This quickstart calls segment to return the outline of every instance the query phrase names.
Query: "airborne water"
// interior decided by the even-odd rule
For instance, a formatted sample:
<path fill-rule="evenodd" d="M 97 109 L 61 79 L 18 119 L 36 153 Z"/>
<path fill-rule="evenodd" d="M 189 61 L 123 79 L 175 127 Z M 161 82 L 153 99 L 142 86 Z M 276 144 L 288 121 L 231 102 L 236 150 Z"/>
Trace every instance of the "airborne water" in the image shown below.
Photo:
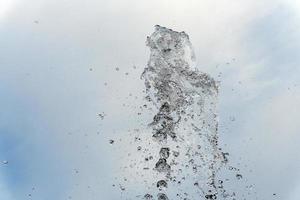
<path fill-rule="evenodd" d="M 199 199 L 200 196 L 204 199 L 216 199 L 218 192 L 217 186 L 216 173 L 221 166 L 226 161 L 218 146 L 218 117 L 217 112 L 218 90 L 218 85 L 216 81 L 207 74 L 198 71 L 195 65 L 195 57 L 193 49 L 188 36 L 185 32 L 177 32 L 157 25 L 153 34 L 147 38 L 147 45 L 150 49 L 150 58 L 142 76 L 145 82 L 147 99 L 153 103 L 158 110 L 151 123 L 153 142 L 159 143 L 160 147 L 159 154 L 160 158 L 156 162 L 154 169 L 159 174 L 160 178 L 157 183 L 159 189 L 163 185 L 169 185 L 170 190 L 177 190 L 176 196 L 180 198 Z M 158 192 L 157 199 L 169 199 L 165 193 Z M 187 193 L 190 188 L 194 188 L 194 195 Z M 169 195 L 173 199 L 175 194 Z"/>
<path fill-rule="evenodd" d="M 209 75 L 198 70 L 195 65 L 195 55 L 188 35 L 184 32 L 178 32 L 157 25 L 154 32 L 148 37 L 146 43 L 150 50 L 150 57 L 147 65 L 144 69 L 141 77 L 145 85 L 145 103 L 143 107 L 148 109 L 142 111 L 154 114 L 145 129 L 135 140 L 139 140 L 139 145 L 136 150 L 140 159 L 133 159 L 133 154 L 127 153 L 133 162 L 127 167 L 133 177 L 137 177 L 132 183 L 136 188 L 136 199 L 144 199 L 173 200 L 177 199 L 188 200 L 223 199 L 234 200 L 236 196 L 235 192 L 229 192 L 224 189 L 224 181 L 218 176 L 218 172 L 228 163 L 227 153 L 223 153 L 218 142 L 218 96 L 219 88 L 218 83 Z M 241 179 L 243 175 L 239 174 L 236 178 Z M 142 188 L 144 194 L 139 193 Z M 132 199 L 131 196 L 123 199 Z M 127 183 L 130 178 L 126 178 Z M 124 192 L 124 187 L 120 186 Z"/>

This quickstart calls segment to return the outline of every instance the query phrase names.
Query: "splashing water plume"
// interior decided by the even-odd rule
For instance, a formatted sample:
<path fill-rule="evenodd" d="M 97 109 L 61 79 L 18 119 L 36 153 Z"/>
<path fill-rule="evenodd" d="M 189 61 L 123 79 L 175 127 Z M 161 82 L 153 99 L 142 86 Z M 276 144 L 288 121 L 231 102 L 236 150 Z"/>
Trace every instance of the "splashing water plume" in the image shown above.
<path fill-rule="evenodd" d="M 228 162 L 228 153 L 223 153 L 218 143 L 218 116 L 217 112 L 219 87 L 217 82 L 207 74 L 199 71 L 195 65 L 195 55 L 188 35 L 184 32 L 178 32 L 157 25 L 154 32 L 147 39 L 147 45 L 150 49 L 150 58 L 141 76 L 145 86 L 145 100 L 138 115 L 147 115 L 152 117 L 146 120 L 146 124 L 142 123 L 142 127 L 129 132 L 134 135 L 133 141 L 125 147 L 129 150 L 122 158 L 126 164 L 123 169 L 126 177 L 120 185 L 122 195 L 126 195 L 125 199 L 132 199 L 132 189 L 127 190 L 122 186 L 132 187 L 136 191 L 144 191 L 135 197 L 150 200 L 154 199 L 163 200 L 174 199 L 189 200 L 200 200 L 219 199 L 234 200 L 238 197 L 236 193 L 224 188 L 230 179 L 226 177 L 224 181 L 219 172 L 223 169 Z M 239 180 L 243 177 L 237 168 L 231 167 L 226 173 L 230 172 L 237 173 L 234 178 Z"/>
<path fill-rule="evenodd" d="M 159 145 L 159 157 L 154 167 L 154 170 L 159 178 L 156 184 L 159 189 L 157 196 L 158 199 L 169 199 L 166 194 L 161 192 L 162 188 L 165 189 L 176 190 L 176 196 L 183 199 L 195 199 L 201 196 L 205 199 L 217 199 L 218 189 L 216 178 L 216 173 L 223 163 L 225 163 L 225 159 L 218 145 L 218 123 L 216 110 L 217 106 L 218 90 L 218 85 L 216 81 L 208 75 L 197 70 L 195 66 L 195 58 L 193 49 L 189 40 L 189 36 L 184 32 L 177 32 L 157 25 L 153 34 L 147 38 L 147 45 L 151 51 L 149 62 L 142 75 L 145 82 L 146 90 L 146 99 L 154 104 L 158 111 L 150 124 L 152 131 L 152 137 Z M 197 192 L 188 194 L 192 185 Z M 182 194 L 180 192 L 178 188 L 181 188 Z M 175 199 L 172 195 L 171 199 Z"/>

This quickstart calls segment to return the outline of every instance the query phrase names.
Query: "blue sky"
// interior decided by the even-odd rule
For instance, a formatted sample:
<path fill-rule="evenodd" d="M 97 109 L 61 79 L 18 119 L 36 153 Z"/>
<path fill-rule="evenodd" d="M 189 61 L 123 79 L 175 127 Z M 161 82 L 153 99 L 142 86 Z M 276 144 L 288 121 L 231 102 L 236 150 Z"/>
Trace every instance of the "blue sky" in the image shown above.
<path fill-rule="evenodd" d="M 300 97 L 300 59 L 298 55 L 300 51 L 300 4 L 295 1 L 227 1 L 201 1 L 159 0 L 147 1 L 135 0 L 87 1 L 75 0 L 71 1 L 45 0 L 38 1 L 2 0 L 0 4 L 0 140 L 0 160 L 7 160 L 8 164 L 0 164 L 0 200 L 35 199 L 43 200 L 84 199 L 122 199 L 119 190 L 111 187 L 121 164 L 117 147 L 109 145 L 108 140 L 119 138 L 130 140 L 127 130 L 139 125 L 136 115 L 138 105 L 142 105 L 143 84 L 139 77 L 149 57 L 149 52 L 145 44 L 146 36 L 152 33 L 154 25 L 157 24 L 188 33 L 195 50 L 198 68 L 221 80 L 220 108 L 220 139 L 224 149 L 230 152 L 232 163 L 238 163 L 247 178 L 247 182 L 255 185 L 258 199 L 283 199 L 292 200 L 299 199 L 300 189 L 299 173 L 300 163 L 299 153 L 300 129 L 299 121 Z M 105 120 L 100 120 L 97 114 L 102 112 L 106 113 Z M 119 72 L 114 71 L 116 67 L 120 68 Z M 231 187 L 239 187 L 233 183 Z"/>

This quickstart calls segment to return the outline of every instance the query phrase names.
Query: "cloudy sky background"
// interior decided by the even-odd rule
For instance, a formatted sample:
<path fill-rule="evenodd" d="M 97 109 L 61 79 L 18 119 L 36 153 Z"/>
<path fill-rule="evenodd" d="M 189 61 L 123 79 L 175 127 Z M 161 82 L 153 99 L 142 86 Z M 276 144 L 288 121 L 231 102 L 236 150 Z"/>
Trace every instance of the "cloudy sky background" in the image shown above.
<path fill-rule="evenodd" d="M 109 139 L 119 139 L 130 140 L 127 130 L 136 127 L 140 124 L 137 113 L 142 101 L 143 84 L 139 77 L 149 57 L 149 52 L 145 44 L 146 36 L 151 34 L 157 24 L 188 33 L 195 50 L 199 70 L 210 74 L 221 82 L 220 107 L 220 141 L 224 150 L 229 152 L 231 161 L 241 168 L 247 183 L 254 184 L 258 199 L 266 200 L 273 199 L 295 200 L 300 199 L 300 122 L 300 2 L 289 0 L 232 1 L 226 0 L 154 0 L 150 1 L 132 0 L 127 1 L 115 0 L 106 1 L 58 0 L 23 1 L 19 0 L 0 0 L 0 7 L 0 170 L 0 199 L 9 200 L 34 199 L 38 200 L 89 199 L 104 199 L 115 200 L 122 199 L 119 189 L 112 187 L 120 165 L 117 146 L 108 144 Z M 97 113 L 106 113 L 104 120 L 99 119 Z"/>

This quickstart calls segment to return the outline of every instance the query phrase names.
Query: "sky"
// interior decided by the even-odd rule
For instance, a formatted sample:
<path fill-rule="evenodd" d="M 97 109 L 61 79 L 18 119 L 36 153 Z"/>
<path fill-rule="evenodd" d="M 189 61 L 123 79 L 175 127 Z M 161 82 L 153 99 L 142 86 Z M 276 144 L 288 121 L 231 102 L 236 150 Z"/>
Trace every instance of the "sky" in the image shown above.
<path fill-rule="evenodd" d="M 295 200 L 300 199 L 300 158 L 298 154 L 300 138 L 300 56 L 300 3 L 294 0 L 242 0 L 238 1 L 220 0 L 130 0 L 126 1 L 116 0 L 105 1 L 101 0 L 39 0 L 0 0 L 0 154 L 0 200 L 24 200 L 106 199 L 113 200 L 124 199 L 119 189 L 111 187 L 120 172 L 121 160 L 120 151 L 126 152 L 126 145 L 110 145 L 109 140 L 123 138 L 123 143 L 131 139 L 128 130 L 139 126 L 141 122 L 149 118 L 137 119 L 138 108 L 142 103 L 144 85 L 140 77 L 149 57 L 149 49 L 145 46 L 146 37 L 152 33 L 156 24 L 188 33 L 195 50 L 198 69 L 211 75 L 220 82 L 219 114 L 220 122 L 220 142 L 223 149 L 230 153 L 230 161 L 242 170 L 246 184 L 253 184 L 257 199 L 262 200 L 276 199 Z M 105 114 L 103 121 L 97 114 Z M 231 187 L 238 187 L 239 183 L 232 183 Z"/>

